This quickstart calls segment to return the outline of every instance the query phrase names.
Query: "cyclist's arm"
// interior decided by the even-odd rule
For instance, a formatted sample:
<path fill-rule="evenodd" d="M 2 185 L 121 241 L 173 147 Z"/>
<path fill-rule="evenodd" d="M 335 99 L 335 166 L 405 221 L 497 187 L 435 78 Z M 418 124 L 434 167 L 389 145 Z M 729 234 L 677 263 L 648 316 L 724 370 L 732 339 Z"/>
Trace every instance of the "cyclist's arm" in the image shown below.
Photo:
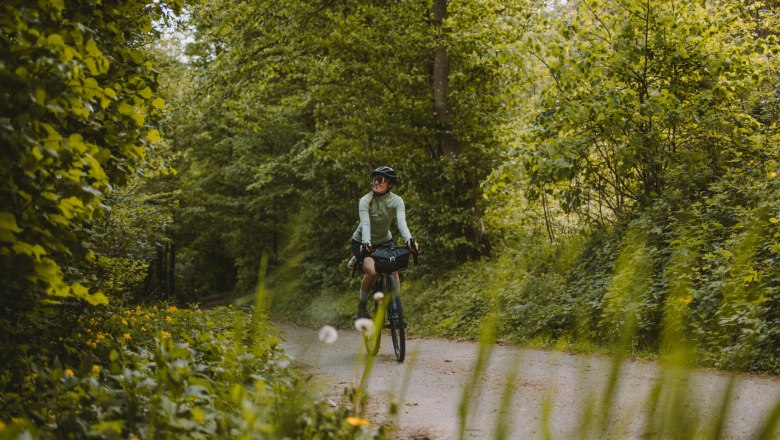
<path fill-rule="evenodd" d="M 366 197 L 362 197 L 359 202 L 359 217 L 361 228 L 361 242 L 364 244 L 371 244 L 371 230 L 369 210 L 369 199 Z"/>
<path fill-rule="evenodd" d="M 398 204 L 396 207 L 396 217 L 398 230 L 406 244 L 412 237 L 406 222 L 405 205 L 403 201 L 399 196 L 398 200 Z"/>

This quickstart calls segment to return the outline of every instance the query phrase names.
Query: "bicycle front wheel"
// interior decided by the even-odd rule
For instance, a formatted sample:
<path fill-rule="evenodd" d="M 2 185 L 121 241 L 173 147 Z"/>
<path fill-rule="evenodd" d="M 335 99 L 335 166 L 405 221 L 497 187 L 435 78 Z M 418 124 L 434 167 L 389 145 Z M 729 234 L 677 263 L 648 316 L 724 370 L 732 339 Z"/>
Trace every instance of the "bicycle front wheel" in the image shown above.
<path fill-rule="evenodd" d="M 398 362 L 403 362 L 405 358 L 405 330 L 406 324 L 404 318 L 403 309 L 400 296 L 394 295 L 387 309 L 387 318 L 390 325 L 390 329 L 395 355 Z"/>
<path fill-rule="evenodd" d="M 381 325 L 376 325 L 371 335 L 364 333 L 363 336 L 364 342 L 368 353 L 376 357 L 380 347 L 381 337 Z M 375 322 L 375 317 L 377 316 L 379 308 L 379 301 L 376 301 L 373 297 L 373 291 L 372 293 L 372 297 L 367 300 L 367 310 L 369 318 Z"/>

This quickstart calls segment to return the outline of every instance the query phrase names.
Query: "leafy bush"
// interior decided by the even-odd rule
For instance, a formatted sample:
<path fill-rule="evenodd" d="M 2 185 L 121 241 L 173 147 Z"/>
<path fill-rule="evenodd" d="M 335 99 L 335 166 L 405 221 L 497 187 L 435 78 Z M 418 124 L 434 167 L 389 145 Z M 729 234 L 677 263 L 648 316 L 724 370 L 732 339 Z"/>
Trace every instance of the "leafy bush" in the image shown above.
<path fill-rule="evenodd" d="M 310 392 L 308 380 L 292 368 L 277 345 L 278 341 L 271 326 L 265 320 L 257 321 L 245 310 L 221 306 L 212 310 L 180 309 L 174 306 L 153 307 L 130 309 L 95 309 L 70 314 L 72 325 L 56 342 L 32 341 L 37 350 L 29 349 L 26 360 L 2 371 L 3 386 L 0 390 L 1 436 L 15 438 L 25 433 L 41 438 L 216 438 L 231 437 L 254 438 L 343 438 L 384 436 L 384 428 L 356 427 L 347 423 L 352 410 L 349 405 L 334 408 Z"/>
<path fill-rule="evenodd" d="M 771 173 L 752 177 L 754 185 L 738 189 L 727 176 L 700 197 L 701 202 L 686 204 L 671 197 L 661 199 L 631 222 L 609 230 L 592 232 L 585 241 L 578 235 L 558 244 L 528 238 L 519 249 L 505 249 L 503 258 L 469 263 L 452 272 L 428 276 L 407 285 L 404 296 L 412 331 L 443 336 L 476 338 L 480 320 L 491 313 L 499 314 L 499 339 L 551 344 L 559 340 L 611 348 L 626 336 L 632 352 L 666 353 L 688 344 L 694 347 L 698 364 L 723 368 L 778 373 L 780 365 L 780 330 L 778 312 L 780 274 L 776 265 L 780 251 L 778 179 Z"/>

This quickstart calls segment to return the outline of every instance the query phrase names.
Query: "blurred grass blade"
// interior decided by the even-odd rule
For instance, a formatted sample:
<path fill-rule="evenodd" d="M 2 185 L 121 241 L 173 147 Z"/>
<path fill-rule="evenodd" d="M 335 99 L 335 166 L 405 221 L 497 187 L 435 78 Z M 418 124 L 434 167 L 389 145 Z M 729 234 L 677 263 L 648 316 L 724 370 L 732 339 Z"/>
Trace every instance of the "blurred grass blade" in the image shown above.
<path fill-rule="evenodd" d="M 778 437 L 778 428 L 780 428 L 780 398 L 778 398 L 772 409 L 767 415 L 764 420 L 764 424 L 757 433 L 758 434 L 753 437 L 758 440 L 776 440 Z"/>

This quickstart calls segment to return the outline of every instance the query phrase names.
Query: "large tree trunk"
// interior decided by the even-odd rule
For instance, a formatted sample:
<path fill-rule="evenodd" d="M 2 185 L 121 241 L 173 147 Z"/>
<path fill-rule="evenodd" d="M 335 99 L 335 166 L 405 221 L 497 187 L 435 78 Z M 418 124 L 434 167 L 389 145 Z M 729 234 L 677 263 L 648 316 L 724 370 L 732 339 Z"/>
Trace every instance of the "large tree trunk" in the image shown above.
<path fill-rule="evenodd" d="M 435 54 L 433 76 L 434 106 L 436 114 L 436 120 L 439 133 L 440 150 L 442 154 L 448 161 L 452 162 L 456 159 L 459 152 L 459 146 L 457 140 L 452 132 L 451 117 L 451 106 L 449 100 L 449 70 L 450 60 L 447 48 L 442 41 L 442 45 L 437 48 Z M 447 15 L 447 0 L 434 0 L 433 8 L 434 18 L 434 26 L 441 27 L 443 22 Z"/>
<path fill-rule="evenodd" d="M 449 98 L 449 87 L 450 57 L 446 43 L 442 38 L 435 52 L 432 81 L 434 100 L 434 106 L 440 153 L 452 165 L 457 169 L 461 146 L 453 133 L 452 118 L 452 108 Z M 452 203 L 467 209 L 471 214 L 472 218 L 469 225 L 463 225 L 461 232 L 470 243 L 470 246 L 466 245 L 460 246 L 457 252 L 456 259 L 464 262 L 467 258 L 489 253 L 489 245 L 484 238 L 484 231 L 481 213 L 475 197 L 469 196 L 463 197 L 463 190 L 473 195 L 476 191 L 472 188 L 473 183 L 459 173 L 455 172 L 452 178 Z M 438 28 L 437 35 L 442 35 L 441 27 L 447 15 L 448 0 L 433 0 L 433 25 Z"/>

